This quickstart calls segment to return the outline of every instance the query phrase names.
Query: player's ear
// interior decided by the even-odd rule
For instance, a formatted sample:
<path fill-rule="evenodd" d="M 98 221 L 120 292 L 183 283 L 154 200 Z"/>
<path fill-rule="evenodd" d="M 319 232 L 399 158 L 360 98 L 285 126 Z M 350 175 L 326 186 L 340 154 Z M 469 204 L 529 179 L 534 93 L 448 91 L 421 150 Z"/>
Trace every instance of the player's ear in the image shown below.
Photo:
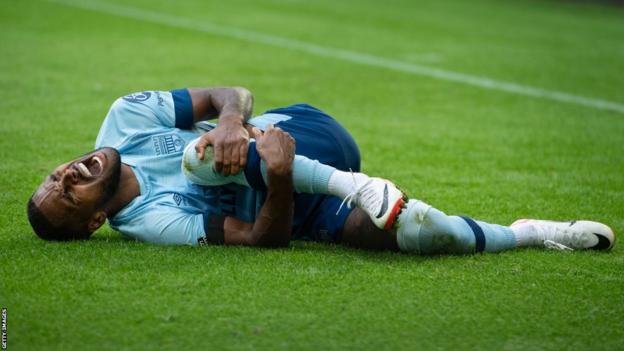
<path fill-rule="evenodd" d="M 87 226 L 90 233 L 93 233 L 103 225 L 107 218 L 106 212 L 102 211 L 98 211 L 93 214 L 93 215 L 89 221 L 88 225 Z"/>

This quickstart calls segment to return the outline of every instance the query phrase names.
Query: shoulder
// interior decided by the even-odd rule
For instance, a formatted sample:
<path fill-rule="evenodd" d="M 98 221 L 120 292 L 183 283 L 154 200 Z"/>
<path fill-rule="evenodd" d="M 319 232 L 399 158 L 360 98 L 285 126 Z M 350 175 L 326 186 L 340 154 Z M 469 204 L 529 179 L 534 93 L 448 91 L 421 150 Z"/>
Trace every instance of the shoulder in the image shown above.
<path fill-rule="evenodd" d="M 161 122 L 159 124 L 171 124 L 171 120 L 167 116 L 174 114 L 174 105 L 171 91 L 143 91 L 130 94 L 117 98 L 110 107 L 107 117 L 119 117 L 126 118 L 137 117 L 139 118 L 144 117 L 145 121 Z"/>
<path fill-rule="evenodd" d="M 108 146 L 117 147 L 129 136 L 136 133 L 151 129 L 164 127 L 173 128 L 175 124 L 175 112 L 173 100 L 171 92 L 163 91 L 142 91 L 117 98 L 112 104 L 102 124 L 96 140 L 96 147 Z"/>

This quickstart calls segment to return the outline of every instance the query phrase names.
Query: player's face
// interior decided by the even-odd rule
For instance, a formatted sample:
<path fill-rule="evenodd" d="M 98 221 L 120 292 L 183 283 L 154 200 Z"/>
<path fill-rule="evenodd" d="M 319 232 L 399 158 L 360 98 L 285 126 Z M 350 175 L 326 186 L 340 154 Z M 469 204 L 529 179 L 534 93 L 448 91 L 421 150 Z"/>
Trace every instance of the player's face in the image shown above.
<path fill-rule="evenodd" d="M 44 181 L 34 194 L 33 201 L 53 224 L 69 223 L 70 227 L 78 229 L 85 225 L 96 211 L 100 209 L 114 195 L 119 183 L 121 164 L 119 153 L 114 148 L 101 148 L 67 163 L 58 166 Z"/>

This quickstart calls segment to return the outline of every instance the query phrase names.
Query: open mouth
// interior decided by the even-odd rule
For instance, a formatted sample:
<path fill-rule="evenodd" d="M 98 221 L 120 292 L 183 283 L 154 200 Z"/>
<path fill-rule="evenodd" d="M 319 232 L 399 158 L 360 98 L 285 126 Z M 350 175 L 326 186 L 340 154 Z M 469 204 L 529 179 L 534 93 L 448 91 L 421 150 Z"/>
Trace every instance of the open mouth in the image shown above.
<path fill-rule="evenodd" d="M 104 156 L 100 154 L 96 154 L 80 162 L 76 163 L 76 167 L 82 176 L 86 178 L 90 178 L 99 176 L 102 172 L 104 168 Z"/>

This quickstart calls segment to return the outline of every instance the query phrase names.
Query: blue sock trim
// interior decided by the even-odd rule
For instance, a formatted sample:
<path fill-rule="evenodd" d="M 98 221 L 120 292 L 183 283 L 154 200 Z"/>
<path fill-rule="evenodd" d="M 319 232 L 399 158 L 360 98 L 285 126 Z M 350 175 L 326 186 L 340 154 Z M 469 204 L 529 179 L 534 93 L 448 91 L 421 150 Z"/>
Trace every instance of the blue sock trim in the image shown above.
<path fill-rule="evenodd" d="M 482 229 L 475 221 L 468 217 L 462 216 L 459 217 L 463 219 L 464 219 L 471 228 L 474 234 L 475 238 L 475 243 L 476 241 L 475 248 L 477 253 L 483 252 L 485 248 L 485 237 L 484 233 Z"/>

